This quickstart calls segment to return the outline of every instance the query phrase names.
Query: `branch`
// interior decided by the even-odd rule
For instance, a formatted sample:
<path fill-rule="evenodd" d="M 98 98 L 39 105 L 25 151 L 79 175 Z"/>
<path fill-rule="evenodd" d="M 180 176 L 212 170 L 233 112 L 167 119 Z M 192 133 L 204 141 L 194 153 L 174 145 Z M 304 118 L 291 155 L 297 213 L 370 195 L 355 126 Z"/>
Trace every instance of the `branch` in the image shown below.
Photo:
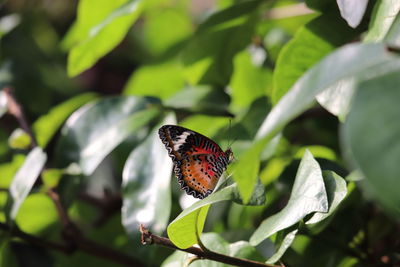
<path fill-rule="evenodd" d="M 30 127 L 24 114 L 23 109 L 19 103 L 17 101 L 13 93 L 13 89 L 10 87 L 5 87 L 4 90 L 7 100 L 8 112 L 15 117 L 23 130 L 30 136 L 31 140 L 31 147 L 35 147 L 37 146 L 37 142 L 35 137 Z"/>
<path fill-rule="evenodd" d="M 203 259 L 207 259 L 219 262 L 236 266 L 261 267 L 280 267 L 282 266 L 268 264 L 247 259 L 243 259 L 229 256 L 206 250 L 196 247 L 190 247 L 186 249 L 182 249 L 177 247 L 167 238 L 158 236 L 152 233 L 142 225 L 140 225 L 140 231 L 142 235 L 141 237 L 141 241 L 143 245 L 151 244 L 155 244 L 159 245 L 176 250 L 184 251 L 195 255 Z"/>

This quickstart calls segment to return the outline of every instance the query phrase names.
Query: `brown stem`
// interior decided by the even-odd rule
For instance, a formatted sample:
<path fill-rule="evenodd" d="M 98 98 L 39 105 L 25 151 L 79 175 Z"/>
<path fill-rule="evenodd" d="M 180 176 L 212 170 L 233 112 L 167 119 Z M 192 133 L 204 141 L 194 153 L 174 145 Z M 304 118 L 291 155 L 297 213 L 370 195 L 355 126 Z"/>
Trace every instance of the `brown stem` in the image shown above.
<path fill-rule="evenodd" d="M 18 103 L 13 93 L 13 89 L 10 87 L 3 88 L 7 98 L 7 100 L 8 112 L 15 117 L 23 130 L 30 136 L 31 140 L 31 147 L 35 147 L 37 146 L 37 142 L 35 137 L 30 127 L 24 114 L 22 106 Z"/>
<path fill-rule="evenodd" d="M 207 259 L 219 262 L 236 266 L 262 267 L 281 267 L 277 265 L 272 265 L 268 264 L 247 259 L 243 259 L 229 256 L 222 254 L 210 251 L 209 250 L 205 251 L 203 249 L 196 247 L 190 247 L 186 249 L 182 249 L 177 247 L 167 238 L 159 236 L 152 234 L 149 230 L 144 227 L 144 225 L 140 225 L 140 231 L 142 235 L 141 237 L 141 241 L 143 245 L 150 244 L 155 244 L 170 248 L 172 249 L 184 251 L 195 255 L 203 259 Z"/>

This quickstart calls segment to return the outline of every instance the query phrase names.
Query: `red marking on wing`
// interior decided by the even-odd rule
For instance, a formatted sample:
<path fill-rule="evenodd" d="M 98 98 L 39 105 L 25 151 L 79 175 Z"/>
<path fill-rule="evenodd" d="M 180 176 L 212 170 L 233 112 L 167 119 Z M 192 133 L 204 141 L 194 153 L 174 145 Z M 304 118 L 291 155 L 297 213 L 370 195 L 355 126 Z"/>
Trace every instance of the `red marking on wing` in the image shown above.
<path fill-rule="evenodd" d="M 211 167 L 206 158 L 208 155 L 198 155 L 194 157 L 190 156 L 182 160 L 181 171 L 183 176 L 183 180 L 186 186 L 195 191 L 204 195 L 207 195 L 209 191 L 212 191 L 215 187 L 218 181 L 219 177 L 217 177 L 215 172 L 211 170 Z"/>

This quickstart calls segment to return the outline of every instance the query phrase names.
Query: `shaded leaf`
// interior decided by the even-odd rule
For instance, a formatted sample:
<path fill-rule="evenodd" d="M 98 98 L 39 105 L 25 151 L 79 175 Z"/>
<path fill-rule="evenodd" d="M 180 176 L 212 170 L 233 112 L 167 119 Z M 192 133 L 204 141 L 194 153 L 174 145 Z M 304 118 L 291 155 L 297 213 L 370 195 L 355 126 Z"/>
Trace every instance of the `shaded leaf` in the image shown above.
<path fill-rule="evenodd" d="M 77 34 L 79 38 L 71 50 L 68 57 L 68 75 L 74 76 L 91 67 L 99 59 L 115 47 L 124 37 L 129 29 L 139 16 L 145 2 L 141 0 L 119 1 L 103 1 L 103 4 L 87 0 L 78 6 L 78 21 L 75 27 L 74 31 L 80 31 L 80 20 L 86 20 L 86 23 L 82 22 L 84 29 L 81 33 Z M 93 8 L 94 5 L 99 6 L 104 6 L 100 10 L 105 13 L 100 14 L 96 14 L 97 8 Z M 90 18 L 85 19 L 86 15 Z"/>
<path fill-rule="evenodd" d="M 164 122 L 155 128 L 147 139 L 130 154 L 124 166 L 122 186 L 123 193 L 122 222 L 128 233 L 137 232 L 140 224 L 143 224 L 157 233 L 162 233 L 166 228 L 170 214 L 171 204 L 171 199 L 170 184 L 172 168 L 172 162 L 158 135 L 158 128 L 164 124 L 176 124 L 174 116 L 170 116 L 163 121 Z"/>
<path fill-rule="evenodd" d="M 45 147 L 57 131 L 62 124 L 67 118 L 71 113 L 84 104 L 96 98 L 98 94 L 92 93 L 86 93 L 74 97 L 54 107 L 50 110 L 48 114 L 42 116 L 36 120 L 32 127 L 39 146 Z"/>
<path fill-rule="evenodd" d="M 151 98 L 131 97 L 112 97 L 103 99 L 99 101 L 87 104 L 76 111 L 70 116 L 62 130 L 62 134 L 57 149 L 58 163 L 59 167 L 64 167 L 69 165 L 70 163 L 77 162 L 85 175 L 90 175 L 104 158 L 118 145 L 130 135 L 141 128 L 158 115 L 159 111 L 156 107 L 159 103 L 156 99 Z"/>
<path fill-rule="evenodd" d="M 347 21 L 348 25 L 352 27 L 352 28 L 356 28 L 360 23 L 366 10 L 368 4 L 368 0 L 360 0 L 356 2 L 351 0 L 337 0 L 337 3 L 340 10 L 341 16 Z"/>
<path fill-rule="evenodd" d="M 199 113 L 214 115 L 230 115 L 227 110 L 229 101 L 229 98 L 226 93 L 221 90 L 218 90 L 209 86 L 197 86 L 195 87 L 190 87 L 183 89 L 164 101 L 164 105 L 169 108 L 181 109 Z"/>
<path fill-rule="evenodd" d="M 361 83 L 354 97 L 352 107 L 342 130 L 342 140 L 349 158 L 359 168 L 366 178 L 364 181 L 369 184 L 370 189 L 376 198 L 391 212 L 400 216 L 400 196 L 398 193 L 399 183 L 398 174 L 400 171 L 398 161 L 400 157 L 400 144 L 397 137 L 400 136 L 400 126 L 397 122 L 400 115 L 400 110 L 398 107 L 398 101 L 400 98 L 400 92 L 397 87 L 400 82 L 399 72 L 397 71 Z"/>
<path fill-rule="evenodd" d="M 16 218 L 19 209 L 22 204 L 29 193 L 40 173 L 47 159 L 47 155 L 38 147 L 36 147 L 30 151 L 30 152 L 27 156 L 25 161 L 15 175 L 9 189 L 9 202 L 8 204 L 9 218 L 13 220 Z"/>
<path fill-rule="evenodd" d="M 179 248 L 186 248 L 198 243 L 198 238 L 203 230 L 204 224 L 208 210 L 211 204 L 222 201 L 231 200 L 238 202 L 242 202 L 238 193 L 236 184 L 232 184 L 213 193 L 204 199 L 198 201 L 188 208 L 181 212 L 181 213 L 174 221 L 170 223 L 167 229 L 168 235 L 172 242 Z M 249 205 L 262 205 L 265 200 L 265 192 L 262 185 L 259 185 L 260 189 L 254 191 L 258 192 L 249 203 Z"/>
<path fill-rule="evenodd" d="M 278 213 L 270 217 L 263 221 L 250 238 L 250 244 L 256 245 L 273 234 L 281 230 L 291 226 L 306 216 L 306 215 L 316 211 L 323 212 L 328 212 L 328 202 L 321 170 L 317 162 L 309 151 L 306 151 L 298 169 L 290 198 L 285 208 Z"/>
<path fill-rule="evenodd" d="M 298 229 L 291 231 L 284 236 L 278 247 L 280 248 L 265 262 L 271 264 L 272 264 L 276 262 L 282 257 L 286 250 L 290 247 L 294 240 L 298 231 Z"/>
<path fill-rule="evenodd" d="M 382 41 L 385 37 L 391 26 L 396 16 L 400 10 L 400 1 L 385 0 L 377 1 L 374 7 L 373 14 L 370 23 L 368 32 L 365 36 L 364 41 L 369 42 L 377 42 Z"/>

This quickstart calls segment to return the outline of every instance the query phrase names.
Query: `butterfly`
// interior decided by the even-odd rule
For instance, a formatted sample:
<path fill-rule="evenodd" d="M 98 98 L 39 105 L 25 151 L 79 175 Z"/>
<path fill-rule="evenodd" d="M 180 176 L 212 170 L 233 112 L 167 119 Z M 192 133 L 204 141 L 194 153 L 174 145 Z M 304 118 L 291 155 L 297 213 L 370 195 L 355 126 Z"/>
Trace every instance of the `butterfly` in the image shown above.
<path fill-rule="evenodd" d="M 188 195 L 192 195 L 193 197 L 202 199 L 209 195 L 214 189 L 218 181 L 222 174 L 226 169 L 228 165 L 233 159 L 233 151 L 229 148 L 224 152 L 215 142 L 203 135 L 192 130 L 182 127 L 174 125 L 164 125 L 159 130 L 159 136 L 174 164 L 174 172 L 182 189 L 185 190 Z"/>

